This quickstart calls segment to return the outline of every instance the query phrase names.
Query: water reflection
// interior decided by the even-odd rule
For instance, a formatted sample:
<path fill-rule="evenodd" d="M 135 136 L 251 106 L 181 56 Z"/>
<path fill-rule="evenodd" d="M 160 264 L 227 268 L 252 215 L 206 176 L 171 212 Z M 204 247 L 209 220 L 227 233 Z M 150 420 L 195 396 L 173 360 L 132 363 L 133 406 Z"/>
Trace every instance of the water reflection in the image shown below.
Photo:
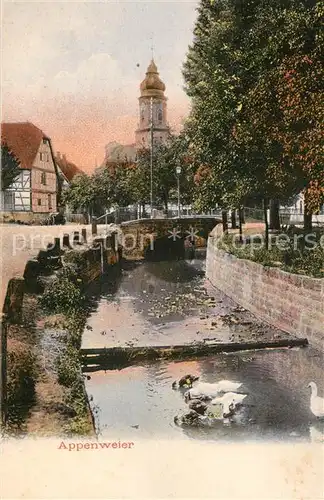
<path fill-rule="evenodd" d="M 191 262 L 183 261 L 131 263 L 126 263 L 123 269 L 111 277 L 107 276 L 93 284 L 89 289 L 88 294 L 93 307 L 83 337 L 83 347 L 102 347 L 116 345 L 160 345 L 186 343 L 197 340 L 197 331 L 202 325 L 200 318 L 202 310 L 207 307 L 203 303 L 207 296 L 204 280 L 204 260 L 196 259 Z M 224 341 L 229 341 L 229 327 L 223 326 Z M 213 336 L 213 331 L 208 331 L 205 336 Z"/>
<path fill-rule="evenodd" d="M 98 432 L 114 438 L 132 435 L 146 437 L 168 437 L 181 436 L 185 439 L 239 440 L 304 440 L 320 442 L 323 436 L 323 426 L 315 420 L 310 410 L 310 392 L 306 385 L 312 380 L 317 383 L 319 395 L 324 395 L 323 367 L 324 363 L 323 355 L 309 348 L 303 349 L 288 349 L 226 354 L 187 362 L 157 363 L 128 367 L 121 370 L 91 373 L 90 380 L 86 381 L 87 390 L 98 410 L 95 416 Z M 228 342 L 233 331 L 226 324 L 214 325 L 212 319 L 221 314 L 228 314 L 236 306 L 220 292 L 214 289 L 209 292 L 213 297 L 213 305 L 204 305 L 208 300 L 208 286 L 204 280 L 204 260 L 195 259 L 191 262 L 185 261 L 127 263 L 124 269 L 116 269 L 111 278 L 105 277 L 92 285 L 89 290 L 93 308 L 83 338 L 83 347 L 135 345 L 161 345 L 182 344 L 210 339 Z M 248 395 L 241 409 L 232 421 L 218 421 L 204 428 L 177 427 L 174 422 L 174 417 L 188 411 L 182 392 L 171 390 L 172 382 L 188 373 L 200 376 L 201 381 L 212 383 L 224 379 L 243 383 L 242 391 Z M 247 317 L 245 323 L 252 325 L 252 332 L 259 331 L 263 340 L 266 334 L 273 335 L 273 329 L 257 322 L 256 318 Z M 243 331 L 243 323 L 239 326 L 238 339 Z"/>
<path fill-rule="evenodd" d="M 233 441 L 254 440 L 323 441 L 324 424 L 315 420 L 309 409 L 309 391 L 305 390 L 310 377 L 319 383 L 319 392 L 323 394 L 322 367 L 321 362 L 311 364 L 308 370 L 300 369 L 297 378 L 285 376 L 287 366 L 304 367 L 310 351 L 302 349 L 254 352 L 252 356 L 245 353 L 236 353 L 229 356 L 222 354 L 211 358 L 185 362 L 171 363 L 158 363 L 126 368 L 120 371 L 96 372 L 87 383 L 87 392 L 93 396 L 93 403 L 101 408 L 96 418 L 97 427 L 101 434 L 120 437 L 131 434 L 143 437 L 163 437 L 182 436 L 183 438 Z M 182 392 L 171 388 L 173 380 L 178 379 L 187 373 L 198 374 L 202 382 L 214 382 L 225 379 L 242 382 L 242 392 L 248 394 L 242 407 L 232 421 L 215 421 L 212 425 L 201 428 L 181 427 L 174 424 L 174 417 L 188 411 Z"/>

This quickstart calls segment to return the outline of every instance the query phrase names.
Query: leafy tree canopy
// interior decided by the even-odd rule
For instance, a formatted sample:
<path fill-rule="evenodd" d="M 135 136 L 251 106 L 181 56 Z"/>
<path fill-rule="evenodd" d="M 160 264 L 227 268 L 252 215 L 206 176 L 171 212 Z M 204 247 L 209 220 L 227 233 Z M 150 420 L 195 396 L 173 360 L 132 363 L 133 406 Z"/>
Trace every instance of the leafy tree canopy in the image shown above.
<path fill-rule="evenodd" d="M 6 144 L 2 144 L 1 147 L 1 189 L 3 190 L 8 189 L 13 182 L 20 173 L 19 161 L 12 152 Z"/>
<path fill-rule="evenodd" d="M 273 197 L 283 201 L 305 188 L 312 193 L 311 200 L 317 207 L 320 202 L 323 183 L 323 160 L 321 156 L 323 131 L 323 93 L 322 89 L 323 73 L 323 37 L 320 20 L 323 15 L 323 1 L 299 0 L 201 0 L 194 32 L 194 39 L 187 56 L 183 71 L 188 95 L 192 98 L 192 110 L 186 126 L 190 142 L 191 162 L 196 172 L 195 180 L 198 204 L 211 208 L 217 202 L 226 207 L 237 206 L 256 196 Z"/>

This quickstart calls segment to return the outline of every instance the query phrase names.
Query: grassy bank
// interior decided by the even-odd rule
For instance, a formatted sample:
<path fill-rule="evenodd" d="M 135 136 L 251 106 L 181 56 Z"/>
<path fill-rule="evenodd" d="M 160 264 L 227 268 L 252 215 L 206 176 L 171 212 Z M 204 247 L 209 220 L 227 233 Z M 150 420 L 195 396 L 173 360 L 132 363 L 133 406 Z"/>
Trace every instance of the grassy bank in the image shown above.
<path fill-rule="evenodd" d="M 61 350 L 55 359 L 53 369 L 57 379 L 57 383 L 61 386 L 63 394 L 63 403 L 67 418 L 64 427 L 64 433 L 71 434 L 87 435 L 93 433 L 93 425 L 82 373 L 79 354 L 81 345 L 83 331 L 86 323 L 87 313 L 87 306 L 83 292 L 85 284 L 82 276 L 86 266 L 86 262 L 82 253 L 75 251 L 70 251 L 63 260 L 63 268 L 59 271 L 54 279 L 49 283 L 40 299 L 40 306 L 47 317 L 44 325 L 46 330 L 55 330 L 59 336 Z"/>
<path fill-rule="evenodd" d="M 271 235 L 268 248 L 266 248 L 263 235 L 257 234 L 244 235 L 241 243 L 238 236 L 232 233 L 224 235 L 218 243 L 218 247 L 234 255 L 239 258 L 251 260 L 267 266 L 278 267 L 290 273 L 305 275 L 316 278 L 324 278 L 324 229 L 319 229 L 315 230 L 310 234 L 304 234 L 302 230 L 294 229 L 294 230 Z"/>
<path fill-rule="evenodd" d="M 87 307 L 83 292 L 85 285 L 82 273 L 85 268 L 85 260 L 71 250 L 63 260 L 63 267 L 48 279 L 44 292 L 41 296 L 25 294 L 23 308 L 23 318 L 20 325 L 8 324 L 7 330 L 8 334 L 8 406 L 7 431 L 13 435 L 29 434 L 46 436 L 55 435 L 90 435 L 94 433 L 93 421 L 85 388 L 79 357 L 82 336 L 87 316 Z"/>
<path fill-rule="evenodd" d="M 36 300 L 32 297 L 26 297 L 24 301 L 25 309 L 21 324 L 17 325 L 10 324 L 9 322 L 3 322 L 2 326 L 6 331 L 7 339 L 7 430 L 11 433 L 16 434 L 26 431 L 26 421 L 31 410 L 36 400 L 36 383 L 41 371 L 40 365 L 36 348 L 35 350 L 36 336 L 33 326 L 36 313 Z"/>

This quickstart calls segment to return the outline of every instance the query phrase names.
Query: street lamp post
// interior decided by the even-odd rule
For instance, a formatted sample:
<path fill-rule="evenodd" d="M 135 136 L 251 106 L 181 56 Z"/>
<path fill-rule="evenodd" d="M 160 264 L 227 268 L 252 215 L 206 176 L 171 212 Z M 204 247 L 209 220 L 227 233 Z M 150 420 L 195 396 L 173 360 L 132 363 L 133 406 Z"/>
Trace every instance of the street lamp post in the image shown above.
<path fill-rule="evenodd" d="M 176 168 L 177 179 L 178 197 L 178 216 L 180 219 L 180 180 L 181 168 L 182 167 L 178 166 Z"/>
<path fill-rule="evenodd" d="M 153 150 L 154 146 L 154 135 L 153 114 L 153 97 L 151 97 L 150 102 L 150 141 L 151 145 L 150 152 L 150 195 L 151 215 L 151 219 L 153 216 L 153 164 L 154 154 Z"/>

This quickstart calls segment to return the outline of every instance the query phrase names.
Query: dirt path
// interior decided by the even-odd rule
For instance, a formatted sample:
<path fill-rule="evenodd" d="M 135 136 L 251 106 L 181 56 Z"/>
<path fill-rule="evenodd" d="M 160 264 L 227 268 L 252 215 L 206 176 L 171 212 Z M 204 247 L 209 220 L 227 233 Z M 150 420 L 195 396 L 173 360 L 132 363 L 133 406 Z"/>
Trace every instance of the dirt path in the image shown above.
<path fill-rule="evenodd" d="M 22 276 L 27 260 L 38 255 L 39 250 L 43 249 L 57 237 L 62 237 L 66 233 L 70 234 L 77 230 L 81 231 L 81 228 L 86 227 L 89 236 L 91 233 L 91 225 L 80 225 L 72 224 L 61 226 L 28 226 L 13 224 L 0 224 L 0 252 L 1 257 L 0 262 L 0 303 L 3 304 L 7 289 L 8 281 L 12 278 L 18 276 Z M 97 227 L 100 235 L 105 229 L 105 225 L 101 225 Z"/>

